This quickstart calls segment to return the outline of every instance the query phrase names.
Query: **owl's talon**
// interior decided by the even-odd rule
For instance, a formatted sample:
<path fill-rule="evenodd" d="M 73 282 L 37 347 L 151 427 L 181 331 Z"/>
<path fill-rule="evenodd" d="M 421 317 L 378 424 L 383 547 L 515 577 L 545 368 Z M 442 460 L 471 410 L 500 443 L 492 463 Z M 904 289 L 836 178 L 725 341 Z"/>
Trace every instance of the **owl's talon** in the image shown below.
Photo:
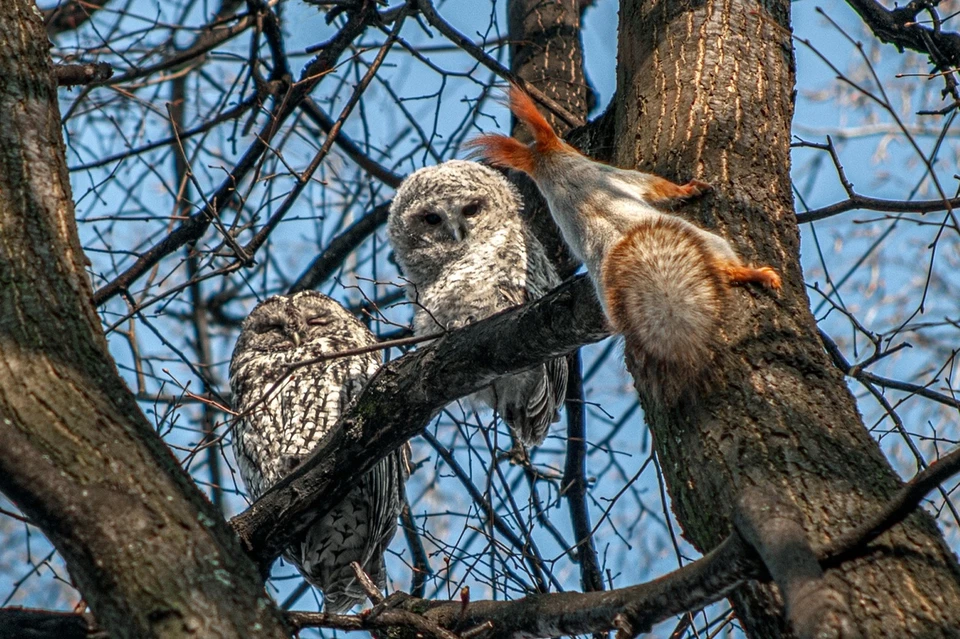
<path fill-rule="evenodd" d="M 500 451 L 497 455 L 498 460 L 502 461 L 506 461 L 515 466 L 525 467 L 530 464 L 529 454 L 527 449 L 520 441 L 515 441 L 510 449 L 506 451 Z"/>

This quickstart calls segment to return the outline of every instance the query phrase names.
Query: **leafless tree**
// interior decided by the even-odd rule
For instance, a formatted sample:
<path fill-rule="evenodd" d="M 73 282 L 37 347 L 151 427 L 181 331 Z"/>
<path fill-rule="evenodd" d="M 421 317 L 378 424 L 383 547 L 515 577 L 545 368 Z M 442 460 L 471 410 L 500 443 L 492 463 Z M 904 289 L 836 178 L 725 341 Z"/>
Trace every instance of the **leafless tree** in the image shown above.
<path fill-rule="evenodd" d="M 959 517 L 952 495 L 960 465 L 956 360 L 960 290 L 956 123 L 960 48 L 955 2 L 912 2 L 895 10 L 864 0 L 817 13 L 788 2 L 621 2 L 615 35 L 612 0 L 509 0 L 505 3 L 346 0 L 148 1 L 64 0 L 55 6 L 12 0 L 0 15 L 0 491 L 0 637 L 329 636 L 338 630 L 427 637 L 635 636 L 652 630 L 663 637 L 951 637 L 960 635 Z M 406 337 L 411 312 L 382 230 L 392 191 L 411 170 L 457 156 L 471 135 L 511 125 L 498 97 L 508 81 L 522 84 L 566 139 L 596 160 L 714 185 L 714 193 L 676 213 L 724 235 L 751 261 L 773 264 L 785 277 L 781 294 L 738 288 L 706 388 L 696 402 L 665 410 L 629 378 L 635 355 L 610 337 L 590 286 L 567 251 L 533 185 L 514 175 L 528 202 L 525 213 L 568 281 L 547 297 L 414 349 L 403 341 L 384 345 L 385 365 L 328 443 L 288 479 L 250 506 L 236 478 L 226 367 L 240 321 L 258 301 L 274 293 L 316 288 L 346 303 L 385 341 Z M 322 614 L 320 596 L 277 557 L 300 530 L 350 488 L 350 479 L 410 439 L 414 466 L 401 528 L 388 562 L 394 596 L 370 592 L 373 611 L 357 615 Z M 564 354 L 574 370 L 561 425 L 525 462 L 504 458 L 510 435 L 496 417 L 458 400 L 501 376 Z M 607 53 L 602 71 L 584 64 Z"/>

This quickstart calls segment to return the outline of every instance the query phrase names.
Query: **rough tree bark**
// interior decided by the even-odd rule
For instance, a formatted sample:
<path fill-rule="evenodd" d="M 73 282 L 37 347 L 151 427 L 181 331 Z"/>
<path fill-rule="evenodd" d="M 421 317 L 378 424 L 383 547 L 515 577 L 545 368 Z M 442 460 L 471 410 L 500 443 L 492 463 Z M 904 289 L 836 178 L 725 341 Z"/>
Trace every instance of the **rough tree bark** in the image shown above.
<path fill-rule="evenodd" d="M 752 485 L 775 489 L 802 511 L 808 540 L 819 545 L 858 524 L 901 484 L 863 425 L 844 378 L 824 353 L 805 293 L 799 261 L 799 236 L 792 203 L 789 145 L 793 107 L 794 67 L 788 1 L 680 2 L 623 1 L 621 9 L 618 90 L 615 118 L 616 163 L 658 173 L 681 183 L 694 177 L 714 184 L 715 193 L 681 213 L 727 237 L 748 261 L 772 264 L 784 275 L 784 289 L 778 296 L 754 288 L 735 289 L 723 329 L 725 346 L 712 365 L 712 385 L 695 404 L 669 409 L 656 405 L 637 385 L 677 515 L 689 540 L 703 552 L 715 547 L 730 530 L 729 515 L 741 490 Z M 960 570 L 930 516 L 919 512 L 871 544 L 860 557 L 826 573 L 831 585 L 846 598 L 852 620 L 865 637 L 956 637 L 960 631 Z M 767 638 L 788 636 L 775 588 L 746 586 L 731 598 L 748 636 Z"/>
<path fill-rule="evenodd" d="M 568 111 L 586 121 L 592 94 L 585 77 L 580 24 L 582 8 L 580 0 L 559 0 L 548 2 L 541 0 L 509 0 L 507 7 L 510 45 L 510 69 L 517 76 L 530 83 Z M 579 263 L 569 251 L 551 217 L 545 201 L 534 183 L 525 175 L 515 172 L 510 177 L 520 190 L 524 200 L 524 214 L 563 278 L 568 277 L 578 269 Z M 548 111 L 543 112 L 560 135 L 565 135 L 571 128 L 563 119 Z M 512 134 L 524 141 L 529 141 L 529 133 L 514 120 Z"/>
<path fill-rule="evenodd" d="M 233 532 L 187 476 L 140 411 L 111 360 L 95 308 L 78 237 L 60 127 L 60 114 L 43 19 L 32 0 L 6 2 L 0 18 L 0 168 L 0 488 L 44 531 L 67 562 L 70 573 L 101 625 L 114 637 L 289 637 L 283 620 L 265 592 L 254 564 L 245 556 Z"/>

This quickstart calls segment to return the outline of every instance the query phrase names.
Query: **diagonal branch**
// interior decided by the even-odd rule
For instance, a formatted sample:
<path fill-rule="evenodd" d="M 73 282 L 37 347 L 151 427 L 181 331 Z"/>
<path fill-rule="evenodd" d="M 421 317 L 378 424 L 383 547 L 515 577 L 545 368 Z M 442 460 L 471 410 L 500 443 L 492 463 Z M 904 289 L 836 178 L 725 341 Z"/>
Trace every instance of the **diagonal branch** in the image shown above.
<path fill-rule="evenodd" d="M 942 29 L 942 25 L 936 10 L 937 2 L 913 0 L 904 6 L 889 10 L 875 0 L 847 0 L 849 5 L 859 14 L 861 18 L 879 40 L 893 44 L 902 52 L 905 48 L 927 54 L 935 70 L 943 73 L 945 88 L 941 93 L 945 96 L 950 93 L 955 102 L 947 109 L 955 107 L 960 97 L 954 72 L 960 64 L 960 34 Z M 935 28 L 924 27 L 916 17 L 922 12 L 930 13 Z"/>
<path fill-rule="evenodd" d="M 388 217 L 390 201 L 379 205 L 366 213 L 332 239 L 322 253 L 317 256 L 307 268 L 290 287 L 289 293 L 316 288 L 335 273 L 358 246 L 374 233 L 379 226 L 386 223 Z"/>
<path fill-rule="evenodd" d="M 430 0 L 417 0 L 416 5 L 427 22 L 460 48 L 499 76 L 518 85 L 526 91 L 538 102 L 547 108 L 572 129 L 584 125 L 584 119 L 572 113 L 562 105 L 522 78 L 517 76 L 508 69 L 492 58 L 471 40 L 457 30 L 440 16 Z"/>
<path fill-rule="evenodd" d="M 580 346 L 603 339 L 608 334 L 604 318 L 589 281 L 582 276 L 565 283 L 537 302 L 502 313 L 444 336 L 428 346 L 389 363 L 380 370 L 348 412 L 341 419 L 335 434 L 291 475 L 279 483 L 231 523 L 265 574 L 276 557 L 330 504 L 338 503 L 352 487 L 351 478 L 373 467 L 381 459 L 422 430 L 443 406 L 487 386 L 495 377 L 528 369 L 547 359 L 564 355 Z"/>
<path fill-rule="evenodd" d="M 377 616 L 370 614 L 352 615 L 288 612 L 289 623 L 298 628 L 312 626 L 349 630 L 382 629 L 391 624 L 416 631 L 446 629 L 466 635 L 473 629 L 487 628 L 490 632 L 479 635 L 505 639 L 560 636 L 617 630 L 619 639 L 647 631 L 653 624 L 719 600 L 748 579 L 768 580 L 763 562 L 747 541 L 735 532 L 707 555 L 651 582 L 604 592 L 540 594 L 511 601 L 478 601 L 465 604 L 458 601 L 428 601 L 415 597 L 404 597 Z M 960 472 L 960 448 L 915 476 L 878 512 L 858 527 L 813 552 L 822 567 L 834 566 L 911 513 L 933 487 Z M 34 636 L 38 639 L 91 639 L 96 631 L 93 621 L 78 615 L 12 608 L 0 610 L 0 636 Z M 797 578 L 793 565 L 773 565 L 772 573 L 788 580 Z M 754 543 L 774 563 L 784 558 L 763 545 L 771 540 L 768 534 L 766 540 L 755 538 Z M 475 331 L 467 328 L 440 341 L 464 343 Z M 524 307 L 491 319 L 507 318 L 517 323 L 524 312 L 533 312 L 532 307 Z M 766 524 L 754 508 L 751 525 L 766 529 Z M 474 326 L 498 326 L 489 320 Z M 577 282 L 560 290 L 575 289 Z"/>
<path fill-rule="evenodd" d="M 910 2 L 904 7 L 888 10 L 875 0 L 848 0 L 848 4 L 858 13 L 863 21 L 881 41 L 893 44 L 901 50 L 909 49 L 930 55 L 934 63 L 942 70 L 960 65 L 960 34 L 925 27 L 917 21 L 917 15 L 927 8 L 928 2 Z"/>
<path fill-rule="evenodd" d="M 376 17 L 376 12 L 371 9 L 353 13 L 343 28 L 326 43 L 321 53 L 304 68 L 301 80 L 292 86 L 289 93 L 279 102 L 264 128 L 214 194 L 208 198 L 209 204 L 189 217 L 168 235 L 141 255 L 129 268 L 95 292 L 93 297 L 95 306 L 99 306 L 131 286 L 134 282 L 162 259 L 189 243 L 199 240 L 206 232 L 212 220 L 216 219 L 224 206 L 232 200 L 238 184 L 246 178 L 258 163 L 274 135 L 283 123 L 307 97 L 323 76 L 333 69 L 342 54 Z"/>
<path fill-rule="evenodd" d="M 810 639 L 828 636 L 849 639 L 860 636 L 852 624 L 849 608 L 843 596 L 829 585 L 802 526 L 802 513 L 794 504 L 784 500 L 767 487 L 749 486 L 742 491 L 734 517 L 735 529 L 759 555 L 768 572 L 779 588 L 784 601 L 786 617 L 793 632 L 799 639 Z"/>

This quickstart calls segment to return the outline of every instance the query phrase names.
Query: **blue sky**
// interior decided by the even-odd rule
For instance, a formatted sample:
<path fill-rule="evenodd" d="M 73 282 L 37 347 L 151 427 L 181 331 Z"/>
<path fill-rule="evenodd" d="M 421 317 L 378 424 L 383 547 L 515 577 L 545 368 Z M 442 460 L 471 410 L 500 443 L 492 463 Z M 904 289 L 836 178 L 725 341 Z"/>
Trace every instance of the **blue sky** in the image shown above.
<path fill-rule="evenodd" d="M 936 228 L 860 210 L 802 227 L 802 260 L 817 318 L 854 361 L 870 353 L 834 305 L 854 311 L 868 329 L 914 345 L 878 364 L 877 373 L 922 381 L 939 354 L 926 337 L 942 330 L 957 343 L 951 328 L 893 332 L 899 321 L 917 303 L 927 275 Z M 648 435 L 634 406 L 633 389 L 615 351 L 588 379 L 590 450 L 591 509 L 601 559 L 616 587 L 656 577 L 678 566 L 675 543 L 685 557 L 696 557 L 665 509 Z M 369 140 L 371 153 L 402 174 L 440 159 L 422 150 L 424 139 L 453 158 L 449 144 L 490 74 L 456 52 L 429 52 L 430 62 L 454 73 L 444 78 L 406 53 L 394 51 L 379 75 L 389 85 L 377 83 L 343 130 L 356 140 Z M 893 199 L 935 197 L 915 150 L 898 134 L 891 115 L 848 90 L 809 48 L 797 41 L 798 95 L 794 130 L 798 138 L 822 143 L 833 134 L 847 176 L 862 194 Z M 128 257 L 107 255 L 103 249 L 115 246 L 145 248 L 166 230 L 175 200 L 169 182 L 169 155 L 72 173 L 81 238 L 92 260 L 95 286 Z M 491 566 L 524 570 L 488 541 L 477 513 L 463 498 L 463 489 L 426 443 L 416 442 L 414 459 L 421 464 L 408 487 L 415 514 L 429 529 L 436 569 L 453 556 L 451 581 L 437 581 L 431 593 L 441 597 L 468 583 L 475 598 L 517 596 L 522 579 L 490 579 Z M 390 189 L 355 174 L 348 162 L 332 156 L 322 167 L 300 205 L 282 225 L 261 257 L 265 266 L 237 285 L 254 293 L 231 311 L 237 316 L 305 267 L 321 247 L 347 223 L 390 196 Z M 571 539 L 566 509 L 549 480 L 538 486 L 556 535 L 528 521 L 529 487 L 518 468 L 491 463 L 490 440 L 506 434 L 492 426 L 490 414 L 473 415 L 467 407 L 452 406 L 431 432 L 452 450 L 466 473 L 519 531 L 528 525 L 544 559 L 554 562 L 558 588 L 578 589 L 577 567 L 564 554 L 556 536 Z M 67 122 L 68 162 L 74 167 L 123 150 L 121 139 L 135 147 L 167 135 L 164 86 L 136 88 L 137 101 L 101 88 L 93 96 L 104 106 L 120 99 L 129 120 L 77 116 Z M 923 58 L 901 56 L 891 47 L 873 42 L 846 4 L 832 3 L 827 13 L 855 39 L 862 40 L 894 108 L 911 127 L 918 121 L 915 140 L 925 154 L 934 149 L 941 119 L 912 116 L 924 100 L 937 109 L 940 92 L 922 78 L 893 76 L 905 63 L 923 72 Z M 892 426 L 872 399 L 863 398 L 860 409 L 902 474 L 911 475 L 917 468 L 907 448 L 913 443 L 929 460 L 956 440 L 955 415 L 912 400 L 901 408 L 914 431 L 911 440 L 886 432 Z M 142 382 L 151 391 L 171 392 L 193 375 L 164 342 L 141 325 L 135 335 L 124 335 L 125 322 L 109 335 L 112 353 L 133 388 Z M 587 74 L 603 108 L 614 93 L 618 3 L 599 0 L 585 13 L 583 33 Z M 323 290 L 343 301 L 356 303 L 364 296 L 379 298 L 397 287 L 397 275 L 386 254 L 382 230 Z M 792 2 L 794 30 L 855 81 L 881 96 L 855 46 L 816 12 L 816 3 Z M 798 148 L 792 157 L 799 212 L 845 199 L 841 184 L 824 152 Z M 186 145 L 198 181 L 209 194 L 262 121 L 248 131 L 225 131 Z M 506 33 L 505 5 L 453 0 L 437 4 L 441 14 L 471 38 L 491 40 Z M 295 77 L 311 55 L 303 51 L 334 32 L 312 6 L 289 1 L 283 5 L 288 50 L 303 52 L 290 60 Z M 170 442 L 188 448 L 197 441 L 195 405 L 176 408 L 144 402 L 143 408 Z M 244 39 L 214 51 L 211 77 L 190 85 L 200 92 L 239 80 L 249 45 Z M 189 338 L 174 315 L 186 309 L 184 299 L 152 305 L 143 319 L 159 326 L 158 334 L 189 352 Z M 277 176 L 243 187 L 253 207 L 268 213 L 290 187 L 280 162 L 270 164 Z M 533 460 L 546 475 L 563 468 L 563 428 L 559 426 Z M 284 163 L 304 167 L 319 143 L 294 132 L 283 140 Z M 50 572 L 27 579 L 13 601 L 48 606 Z M 235 330 L 222 329 L 213 337 L 218 364 L 212 372 L 224 387 Z M 948 291 L 956 244 L 953 235 L 932 258 L 933 269 Z M 938 171 L 948 193 L 955 191 L 955 146 L 949 138 L 940 149 Z M 955 299 L 941 292 L 927 297 L 923 318 L 958 317 Z M 179 18 L 172 4 L 134 3 L 145 19 L 130 21 L 145 28 L 151 18 L 172 22 Z M 397 537 L 389 566 L 399 588 L 409 587 L 403 538 Z M 96 43 L 116 17 L 105 17 L 59 46 Z M 0 556 L 0 597 L 5 597 L 25 571 Z M 386 333 L 409 321 L 409 307 L 392 307 L 374 328 Z M 444 45 L 410 19 L 400 35 L 414 44 Z M 192 98 L 187 109 L 197 119 L 217 105 L 215 92 Z M 484 129 L 509 126 L 508 115 L 502 107 L 488 103 Z M 149 283 L 157 291 L 181 281 L 182 268 L 170 266 Z M 116 299 L 102 311 L 105 324 L 112 327 L 128 310 Z M 585 370 L 612 346 L 605 343 L 585 349 Z M 278 600 L 284 600 L 300 579 L 275 579 Z M 402 97 L 416 127 L 394 108 L 391 90 Z M 336 116 L 349 90 L 322 104 Z M 46 545 L 33 533 L 31 554 L 43 556 Z M 63 91 L 60 96 L 65 113 L 79 93 Z M 338 76 L 345 86 L 357 78 L 346 64 Z M 144 43 L 132 38 L 115 43 L 136 52 Z M 146 366 L 138 377 L 132 341 Z M 229 499 L 232 513 L 245 506 L 241 496 Z M 666 636 L 676 623 L 666 621 L 654 635 Z M 614 431 L 613 425 L 625 417 L 632 426 Z M 308 592 L 296 607 L 316 605 Z M 956 527 L 947 520 L 949 537 L 956 543 Z M 139 100 L 156 102 L 159 112 L 142 106 Z M 503 486 L 513 487 L 513 505 Z M 363 41 L 380 42 L 372 33 Z"/>

